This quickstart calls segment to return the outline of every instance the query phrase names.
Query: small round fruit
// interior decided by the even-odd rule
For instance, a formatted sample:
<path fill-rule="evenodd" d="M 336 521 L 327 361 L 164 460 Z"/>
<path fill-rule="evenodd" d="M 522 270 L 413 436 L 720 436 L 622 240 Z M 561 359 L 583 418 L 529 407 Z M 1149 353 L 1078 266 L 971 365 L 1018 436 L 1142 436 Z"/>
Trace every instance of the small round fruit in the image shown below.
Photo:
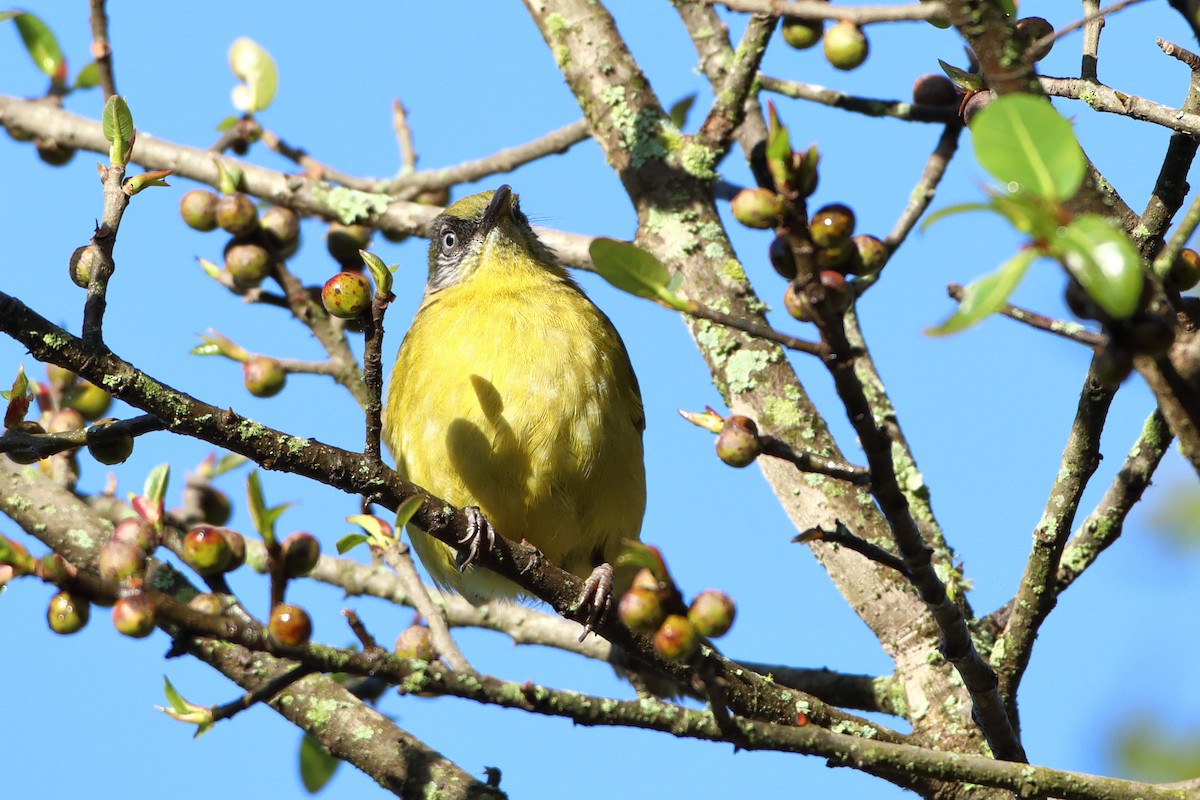
<path fill-rule="evenodd" d="M 847 20 L 840 20 L 824 33 L 824 54 L 830 65 L 840 70 L 852 70 L 864 63 L 869 54 L 869 43 L 862 29 Z"/>
<path fill-rule="evenodd" d="M 46 374 L 48 383 L 53 387 L 61 391 L 63 391 L 70 387 L 75 381 L 77 377 L 74 372 L 66 368 L 53 364 L 46 364 Z"/>
<path fill-rule="evenodd" d="M 225 539 L 230 551 L 231 555 L 229 563 L 226 568 L 226 572 L 232 571 L 242 566 L 245 562 L 246 553 L 245 538 L 238 532 L 228 528 L 222 527 L 217 529 Z"/>
<path fill-rule="evenodd" d="M 11 450 L 6 453 L 7 457 L 15 463 L 22 465 L 32 465 L 41 459 L 31 450 Z M 45 430 L 41 425 L 33 421 L 23 420 L 7 427 L 12 430 L 28 434 L 44 434 Z"/>
<path fill-rule="evenodd" d="M 294 532 L 285 537 L 281 545 L 284 560 L 285 572 L 289 578 L 294 578 L 308 575 L 316 566 L 320 558 L 320 545 L 318 541 L 312 534 L 305 532 Z"/>
<path fill-rule="evenodd" d="M 856 218 L 852 209 L 845 204 L 835 203 L 823 206 L 814 213 L 810 221 L 810 231 L 813 242 L 817 247 L 828 248 L 837 247 L 850 239 L 853 234 L 856 223 Z"/>
<path fill-rule="evenodd" d="M 211 487 L 205 487 L 200 490 L 199 504 L 205 522 L 215 526 L 221 526 L 227 524 L 232 514 L 232 505 L 228 496 L 223 492 Z"/>
<path fill-rule="evenodd" d="M 810 48 L 816 44 L 820 39 L 824 30 L 824 20 L 818 19 L 804 19 L 795 17 L 785 16 L 782 21 L 781 31 L 784 41 L 793 48 L 802 50 Z"/>
<path fill-rule="evenodd" d="M 1091 319 L 1098 320 L 1105 315 L 1079 282 L 1072 278 L 1068 280 L 1064 295 L 1064 301 L 1073 314 L 1081 319 Z"/>
<path fill-rule="evenodd" d="M 810 302 L 805 292 L 797 287 L 795 283 L 789 283 L 784 296 L 784 306 L 790 316 L 802 322 L 812 322 L 814 318 Z"/>
<path fill-rule="evenodd" d="M 256 287 L 270 274 L 273 260 L 269 251 L 259 243 L 234 240 L 226 248 L 224 254 L 225 268 L 237 283 L 246 287 Z"/>
<path fill-rule="evenodd" d="M 242 192 L 222 196 L 217 201 L 215 216 L 217 225 L 227 232 L 236 237 L 247 236 L 256 231 L 259 225 L 257 210 L 252 200 Z"/>
<path fill-rule="evenodd" d="M 962 114 L 964 122 L 968 124 L 973 120 L 974 116 L 995 100 L 996 96 L 994 90 L 984 90 L 973 93 L 962 107 Z"/>
<path fill-rule="evenodd" d="M 779 235 L 773 239 L 769 248 L 769 259 L 776 272 L 789 281 L 794 279 L 797 273 L 796 265 L 789 238 L 784 235 Z"/>
<path fill-rule="evenodd" d="M 93 434 L 89 430 L 88 452 L 98 462 L 107 465 L 116 465 L 122 463 L 130 457 L 134 449 L 134 438 L 128 434 L 115 438 L 107 438 L 103 441 L 91 441 Z M 117 420 L 109 418 L 95 422 L 91 429 L 98 432 Z"/>
<path fill-rule="evenodd" d="M 358 250 L 368 250 L 370 245 L 372 230 L 369 226 L 356 224 L 348 225 L 335 221 L 329 225 L 327 236 L 327 249 L 331 256 L 345 269 L 361 270 L 364 266 Z"/>
<path fill-rule="evenodd" d="M 48 607 L 47 616 L 49 626 L 52 631 L 59 634 L 72 634 L 83 628 L 88 622 L 90 610 L 88 602 L 85 598 L 64 591 L 52 596 Z"/>
<path fill-rule="evenodd" d="M 137 547 L 145 554 L 153 553 L 159 545 L 160 537 L 151 524 L 139 516 L 131 516 L 120 520 L 115 524 L 111 541 L 124 543 Z"/>
<path fill-rule="evenodd" d="M 147 595 L 140 593 L 120 597 L 112 607 L 112 618 L 114 626 L 118 632 L 133 638 L 145 638 L 155 629 L 155 604 Z"/>
<path fill-rule="evenodd" d="M 89 287 L 91 279 L 101 264 L 103 257 L 98 248 L 93 244 L 76 247 L 69 260 L 69 275 L 73 283 L 80 287 L 85 289 Z"/>
<path fill-rule="evenodd" d="M 292 209 L 281 206 L 272 206 L 263 213 L 260 219 L 260 226 L 266 240 L 284 258 L 291 256 L 296 250 L 299 244 L 300 222 L 298 214 Z"/>
<path fill-rule="evenodd" d="M 82 429 L 85 423 L 82 416 L 75 408 L 63 408 L 56 411 L 48 412 L 44 417 L 43 425 L 47 432 L 52 434 L 61 433 Z"/>
<path fill-rule="evenodd" d="M 1042 39 L 1054 33 L 1053 25 L 1043 18 L 1039 17 L 1028 17 L 1019 20 L 1015 23 L 1014 27 L 1020 41 L 1026 42 L 1026 46 L 1033 48 L 1030 57 L 1033 62 L 1041 61 L 1051 50 L 1053 46 L 1053 40 L 1040 46 L 1035 46 Z"/>
<path fill-rule="evenodd" d="M 689 608 L 688 618 L 699 634 L 708 637 L 721 637 L 732 627 L 736 612 L 734 601 L 725 593 L 709 588 L 697 595 Z"/>
<path fill-rule="evenodd" d="M 104 416 L 111 404 L 111 395 L 103 389 L 85 380 L 80 379 L 64 396 L 64 404 L 80 413 L 84 420 L 91 421 L 97 420 Z"/>
<path fill-rule="evenodd" d="M 328 314 L 343 319 L 350 319 L 358 317 L 371 307 L 372 289 L 366 278 L 355 272 L 345 271 L 339 273 L 328 280 L 322 290 L 322 302 Z"/>
<path fill-rule="evenodd" d="M 308 614 L 300 607 L 289 604 L 279 604 L 272 610 L 268 625 L 268 630 L 271 637 L 278 645 L 285 647 L 301 647 L 310 640 L 312 632 L 312 624 Z"/>
<path fill-rule="evenodd" d="M 285 387 L 287 374 L 281 363 L 271 357 L 257 356 L 250 359 L 243 364 L 244 382 L 249 392 L 256 397 L 267 398 L 277 395 Z"/>
<path fill-rule="evenodd" d="M 412 625 L 400 632 L 396 640 L 394 650 L 395 655 L 402 658 L 412 658 L 430 662 L 437 658 L 437 654 L 433 644 L 430 629 L 424 625 Z"/>
<path fill-rule="evenodd" d="M 676 661 L 686 660 L 695 653 L 699 645 L 699 638 L 693 625 L 686 617 L 676 614 L 667 616 L 655 634 L 653 641 L 655 650 L 663 657 L 669 660 Z"/>
<path fill-rule="evenodd" d="M 75 148 L 61 144 L 52 139 L 38 138 L 35 142 L 35 147 L 39 158 L 45 163 L 52 166 L 64 166 L 72 160 L 76 152 Z"/>
<path fill-rule="evenodd" d="M 842 273 L 834 270 L 826 270 L 819 273 L 819 279 L 825 290 L 827 301 L 836 312 L 841 313 L 849 309 L 853 298 L 853 294 Z"/>
<path fill-rule="evenodd" d="M 658 592 L 636 586 L 623 593 L 618 605 L 618 614 L 622 622 L 631 630 L 644 633 L 649 633 L 657 630 L 664 620 L 666 615 Z"/>
<path fill-rule="evenodd" d="M 1105 348 L 1096 355 L 1093 361 L 1093 368 L 1101 385 L 1109 389 L 1116 389 L 1131 374 L 1134 364 L 1134 356 L 1132 347 L 1118 342 L 1110 342 Z"/>
<path fill-rule="evenodd" d="M 734 218 L 747 227 L 758 229 L 766 229 L 774 227 L 783 208 L 783 198 L 769 189 L 759 187 L 743 189 L 731 200 L 731 207 Z"/>
<path fill-rule="evenodd" d="M 890 255 L 889 249 L 885 243 L 873 235 L 865 234 L 859 234 L 851 238 L 857 254 L 849 262 L 852 274 L 863 276 L 873 275 L 879 272 L 886 263 Z"/>
<path fill-rule="evenodd" d="M 815 250 L 815 262 L 818 269 L 823 271 L 834 270 L 845 273 L 852 272 L 854 266 L 850 263 L 857 253 L 851 241 L 845 241 L 837 245 L 828 247 L 820 247 Z"/>
<path fill-rule="evenodd" d="M 1200 253 L 1190 248 L 1182 249 L 1169 270 L 1168 278 L 1178 291 L 1186 291 L 1195 287 L 1200 281 Z"/>
<path fill-rule="evenodd" d="M 752 419 L 739 415 L 732 415 L 725 419 L 722 429 L 716 440 L 716 451 L 718 456 L 724 463 L 737 468 L 743 468 L 754 462 L 761 452 L 762 445 L 758 435 L 757 425 Z"/>
<path fill-rule="evenodd" d="M 219 198 L 215 193 L 204 189 L 196 189 L 185 193 L 180 202 L 180 214 L 185 224 L 198 231 L 205 232 L 214 230 L 217 226 L 216 210 Z"/>
<path fill-rule="evenodd" d="M 140 577 L 144 571 L 146 556 L 145 552 L 137 546 L 124 541 L 110 540 L 101 547 L 98 557 L 98 570 L 101 577 L 107 581 L 119 583 L 135 577 Z"/>
<path fill-rule="evenodd" d="M 953 82 L 944 75 L 934 73 L 919 76 L 914 82 L 912 89 L 913 102 L 920 105 L 941 106 L 957 105 L 962 99 Z"/>
<path fill-rule="evenodd" d="M 233 553 L 228 541 L 219 528 L 208 525 L 199 525 L 188 530 L 183 539 L 182 554 L 184 561 L 201 575 L 219 574 L 227 571 L 233 559 Z"/>

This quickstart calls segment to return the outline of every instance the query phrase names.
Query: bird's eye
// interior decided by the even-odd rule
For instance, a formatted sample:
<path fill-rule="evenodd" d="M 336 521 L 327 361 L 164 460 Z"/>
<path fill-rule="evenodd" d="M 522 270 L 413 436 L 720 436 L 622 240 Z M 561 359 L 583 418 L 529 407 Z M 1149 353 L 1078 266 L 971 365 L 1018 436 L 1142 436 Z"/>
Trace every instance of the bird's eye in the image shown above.
<path fill-rule="evenodd" d="M 458 246 L 459 240 L 458 235 L 451 229 L 447 228 L 442 231 L 440 237 L 441 249 L 445 252 L 453 251 Z"/>

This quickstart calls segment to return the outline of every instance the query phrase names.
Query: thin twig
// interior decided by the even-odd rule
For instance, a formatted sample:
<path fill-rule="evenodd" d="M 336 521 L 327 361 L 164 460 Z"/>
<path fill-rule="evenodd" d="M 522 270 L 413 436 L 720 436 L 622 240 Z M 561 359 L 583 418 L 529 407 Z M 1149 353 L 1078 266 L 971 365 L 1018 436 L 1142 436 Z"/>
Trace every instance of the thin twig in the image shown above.
<path fill-rule="evenodd" d="M 302 148 L 290 145 L 271 130 L 263 130 L 261 141 L 271 150 L 292 161 L 304 169 L 305 175 L 311 179 L 325 181 L 361 191 L 370 192 L 378 189 L 378 180 L 356 177 L 335 169 L 316 159 Z"/>
<path fill-rule="evenodd" d="M 792 538 L 791 542 L 802 543 L 820 541 L 838 545 L 859 553 L 870 560 L 892 569 L 909 579 L 910 575 L 904 560 L 884 549 L 855 535 L 839 519 L 833 529 L 812 528 Z"/>
<path fill-rule="evenodd" d="M 40 458 L 47 458 L 61 452 L 93 444 L 104 444 L 128 437 L 136 437 L 147 433 L 165 430 L 165 425 L 154 415 L 142 415 L 126 420 L 120 420 L 77 430 L 60 433 L 34 434 L 24 432 L 18 429 L 7 429 L 0 437 L 0 453 L 27 451 Z"/>
<path fill-rule="evenodd" d="M 405 175 L 415 171 L 418 157 L 415 149 L 411 127 L 408 122 L 406 111 L 399 99 L 394 99 L 392 104 L 393 114 L 393 127 L 396 135 L 400 158 L 400 164 L 399 175 Z"/>
<path fill-rule="evenodd" d="M 349 626 L 362 646 L 364 650 L 380 647 L 375 639 L 368 631 L 355 611 L 348 609 L 343 609 L 342 614 L 346 619 Z"/>
<path fill-rule="evenodd" d="M 369 314 L 363 316 L 365 336 L 362 378 L 366 391 L 364 407 L 365 425 L 365 436 L 364 455 L 368 458 L 377 461 L 381 460 L 382 405 L 382 346 L 384 334 L 383 319 L 390 297 L 380 297 L 377 291 L 372 297 L 372 302 Z"/>
<path fill-rule="evenodd" d="M 819 343 L 790 336 L 763 324 L 721 312 L 690 300 L 683 312 L 696 318 L 705 320 L 738 330 L 757 338 L 775 342 L 789 349 L 817 356 L 825 355 L 825 351 Z"/>
<path fill-rule="evenodd" d="M 858 485 L 870 485 L 870 470 L 808 452 L 797 451 L 785 442 L 769 435 L 763 434 L 758 437 L 762 448 L 762 454 L 786 460 L 796 465 L 803 472 L 826 475 Z"/>
<path fill-rule="evenodd" d="M 91 54 L 96 63 L 100 78 L 100 82 L 105 99 L 116 94 L 116 90 L 111 43 L 108 33 L 108 21 L 105 7 L 107 0 L 90 0 L 90 13 L 89 17 L 92 36 Z"/>
<path fill-rule="evenodd" d="M 382 558 L 394 571 L 405 593 L 428 625 L 435 650 L 458 673 L 473 674 L 474 670 L 451 635 L 444 610 L 435 603 L 420 578 L 411 555 L 409 546 L 399 539 L 398 530 L 394 544 L 382 550 Z"/>
<path fill-rule="evenodd" d="M 242 711 L 248 709 L 261 702 L 266 702 L 279 693 L 315 671 L 312 667 L 301 664 L 273 678 L 254 690 L 243 695 L 237 699 L 228 703 L 211 707 L 211 717 L 213 722 L 231 718 Z"/>
<path fill-rule="evenodd" d="M 112 164 L 102 168 L 104 207 L 102 218 L 92 237 L 92 244 L 100 252 L 98 262 L 91 275 L 83 313 L 82 338 L 89 349 L 103 348 L 103 319 L 107 304 L 106 297 L 108 283 L 114 271 L 113 251 L 120 223 L 130 198 L 122 189 L 125 173 L 125 164 Z"/>
<path fill-rule="evenodd" d="M 873 117 L 887 117 L 916 122 L 952 124 L 958 121 L 958 104 L 943 106 L 920 105 L 905 101 L 876 99 L 857 96 L 821 86 L 781 79 L 760 74 L 759 82 L 764 90 L 795 99 L 801 99 Z"/>
<path fill-rule="evenodd" d="M 1098 13 L 1100 6 L 1099 0 L 1083 0 L 1084 18 L 1086 22 L 1084 28 L 1080 77 L 1085 80 L 1099 82 L 1098 69 L 1098 52 L 1100 36 L 1105 23 L 1104 17 Z M 1058 36 L 1057 32 L 1052 32 L 1049 38 L 1051 43 Z M 1033 43 L 1033 48 L 1041 45 L 1041 41 Z"/>
<path fill-rule="evenodd" d="M 858 25 L 885 22 L 949 20 L 949 12 L 945 5 L 939 2 L 924 2 L 917 4 L 894 6 L 850 6 L 834 5 L 824 0 L 800 0 L 796 2 L 785 2 L 781 0 L 704 0 L 710 4 L 723 6 L 734 11 L 748 12 L 778 16 L 789 16 L 805 19 L 846 20 Z"/>
<path fill-rule="evenodd" d="M 1095 349 L 1103 345 L 1104 339 L 1102 335 L 1089 331 L 1077 322 L 1060 320 L 1007 303 L 997 313 L 1023 323 L 1036 329 L 1048 332 Z M 961 302 L 966 289 L 960 284 L 952 283 L 947 286 L 947 293 L 952 299 Z"/>
<path fill-rule="evenodd" d="M 742 39 L 719 80 L 712 81 L 715 100 L 695 139 L 717 153 L 723 153 L 728 149 L 731 138 L 741 123 L 748 108 L 746 101 L 754 92 L 758 67 L 767 49 L 767 43 L 776 25 L 776 17 L 757 14 L 752 16 L 743 34 Z"/>
<path fill-rule="evenodd" d="M 1200 115 L 1184 112 L 1141 97 L 1116 90 L 1104 84 L 1079 78 L 1063 78 L 1043 76 L 1039 78 L 1043 90 L 1047 95 L 1083 101 L 1095 111 L 1111 113 L 1159 125 L 1175 131 L 1196 135 L 1200 135 Z"/>

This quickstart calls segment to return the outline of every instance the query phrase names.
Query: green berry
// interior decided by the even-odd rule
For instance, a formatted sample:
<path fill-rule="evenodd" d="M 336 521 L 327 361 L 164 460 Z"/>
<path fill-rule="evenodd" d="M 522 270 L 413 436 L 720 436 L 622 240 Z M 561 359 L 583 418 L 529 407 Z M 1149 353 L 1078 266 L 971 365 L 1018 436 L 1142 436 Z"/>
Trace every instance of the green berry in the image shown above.
<path fill-rule="evenodd" d="M 783 199 L 771 190 L 764 188 L 748 188 L 740 191 L 732 200 L 731 207 L 734 218 L 747 227 L 758 229 L 766 229 L 774 227 L 783 209 Z"/>
<path fill-rule="evenodd" d="M 635 587 L 625 592 L 618 605 L 618 614 L 621 620 L 630 630 L 647 633 L 657 630 L 664 620 L 666 616 L 658 591 Z"/>
<path fill-rule="evenodd" d="M 827 61 L 834 67 L 840 70 L 853 70 L 865 62 L 869 53 L 869 43 L 861 28 L 845 19 L 834 24 L 824 35 L 824 51 Z"/>
<path fill-rule="evenodd" d="M 221 574 L 228 570 L 234 558 L 233 551 L 227 539 L 222 533 L 221 529 L 208 525 L 199 525 L 188 530 L 183 539 L 182 554 L 184 561 L 198 573 L 202 575 Z"/>
<path fill-rule="evenodd" d="M 69 275 L 73 283 L 80 287 L 85 289 L 89 287 L 91 279 L 101 264 L 103 257 L 98 248 L 93 243 L 76 248 L 69 259 Z"/>
<path fill-rule="evenodd" d="M 117 420 L 109 418 L 96 421 L 89 432 L 89 440 L 87 446 L 89 454 L 98 462 L 107 465 L 116 465 L 122 463 L 130 457 L 134 449 L 134 438 L 128 434 L 115 438 L 107 438 L 103 441 L 92 441 L 92 430 L 98 433 Z"/>
<path fill-rule="evenodd" d="M 754 462 L 761 452 L 761 445 L 756 424 L 752 419 L 739 415 L 732 415 L 725 419 L 721 432 L 716 441 L 716 451 L 718 456 L 724 463 L 737 468 L 743 468 Z"/>
<path fill-rule="evenodd" d="M 416 658 L 430 663 L 438 657 L 433 644 L 430 629 L 424 625 L 412 625 L 400 632 L 396 640 L 394 650 L 395 655 L 402 658 Z"/>
<path fill-rule="evenodd" d="M 877 274 L 886 263 L 890 255 L 889 249 L 885 243 L 876 237 L 868 234 L 860 234 L 852 237 L 852 242 L 856 252 L 848 263 L 849 267 L 846 271 L 859 276 L 867 276 Z"/>
<path fill-rule="evenodd" d="M 1185 248 L 1179 254 L 1171 266 L 1168 278 L 1178 291 L 1186 291 L 1195 287 L 1200 281 L 1200 253 L 1193 249 Z"/>
<path fill-rule="evenodd" d="M 225 267 L 237 284 L 246 287 L 257 287 L 271 272 L 273 261 L 271 253 L 262 245 L 252 241 L 240 241 L 235 239 L 229 243 L 224 252 Z"/>
<path fill-rule="evenodd" d="M 819 248 L 835 248 L 847 242 L 853 234 L 856 223 L 855 213 L 848 205 L 838 203 L 824 205 L 814 213 L 810 221 L 810 231 L 813 243 Z"/>
<path fill-rule="evenodd" d="M 824 20 L 818 19 L 804 19 L 795 17 L 785 16 L 782 21 L 781 32 L 785 42 L 793 48 L 802 50 L 813 47 L 820 39 L 824 30 Z"/>
<path fill-rule="evenodd" d="M 282 365 L 277 360 L 263 356 L 256 356 L 243 363 L 244 382 L 249 392 L 256 397 L 265 398 L 273 397 L 281 392 L 286 383 L 287 374 Z"/>
<path fill-rule="evenodd" d="M 64 404 L 80 413 L 85 421 L 94 421 L 100 419 L 108 410 L 111 404 L 111 396 L 103 389 L 85 380 L 80 379 L 64 396 Z"/>
<path fill-rule="evenodd" d="M 299 245 L 300 223 L 299 215 L 291 209 L 283 206 L 272 206 L 263 213 L 260 219 L 260 225 L 264 238 L 269 245 L 274 248 L 280 257 L 287 258 L 294 254 Z"/>
<path fill-rule="evenodd" d="M 217 226 L 216 211 L 219 197 L 214 193 L 204 189 L 196 189 L 185 194 L 180 202 L 180 214 L 185 224 L 198 231 L 205 232 L 214 230 Z"/>
<path fill-rule="evenodd" d="M 101 577 L 110 582 L 119 583 L 141 576 L 144 571 L 146 556 L 145 552 L 137 546 L 124 541 L 110 540 L 101 547 L 98 557 L 98 571 Z"/>
<path fill-rule="evenodd" d="M 713 589 L 708 589 L 697 595 L 689 608 L 688 619 L 702 636 L 713 638 L 723 636 L 732 626 L 736 613 L 735 603 L 727 594 Z"/>
<path fill-rule="evenodd" d="M 328 314 L 341 319 L 352 319 L 360 316 L 371 307 L 372 291 L 369 283 L 365 277 L 355 272 L 345 271 L 337 274 L 326 282 L 322 290 L 322 302 Z"/>
<path fill-rule="evenodd" d="M 259 227 L 258 213 L 253 201 L 247 196 L 241 193 L 227 194 L 219 198 L 216 205 L 215 218 L 217 225 L 227 232 L 236 237 L 243 237 L 254 233 Z"/>
<path fill-rule="evenodd" d="M 147 595 L 140 593 L 120 597 L 112 607 L 112 618 L 114 626 L 118 632 L 133 638 L 145 638 L 155 629 L 155 604 Z"/>
<path fill-rule="evenodd" d="M 83 628 L 88 622 L 90 610 L 88 602 L 85 598 L 64 591 L 52 596 L 48 608 L 47 617 L 49 626 L 52 631 L 59 634 L 72 634 Z"/>

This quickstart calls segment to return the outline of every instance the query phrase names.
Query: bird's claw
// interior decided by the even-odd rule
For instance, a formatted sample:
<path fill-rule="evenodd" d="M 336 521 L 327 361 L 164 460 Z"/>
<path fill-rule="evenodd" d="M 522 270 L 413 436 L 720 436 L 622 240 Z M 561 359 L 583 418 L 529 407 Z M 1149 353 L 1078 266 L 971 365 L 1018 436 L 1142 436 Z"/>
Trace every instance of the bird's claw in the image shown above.
<path fill-rule="evenodd" d="M 455 567 L 461 573 L 477 562 L 485 547 L 489 550 L 494 546 L 496 533 L 480 509 L 474 506 L 470 506 L 463 509 L 467 522 L 465 535 L 457 542 L 466 548 L 457 552 L 455 559 Z"/>
<path fill-rule="evenodd" d="M 586 615 L 583 620 L 584 630 L 579 638 L 580 642 L 605 619 L 611 607 L 614 578 L 613 568 L 608 563 L 603 563 L 593 569 L 575 603 L 575 613 L 580 616 Z"/>

